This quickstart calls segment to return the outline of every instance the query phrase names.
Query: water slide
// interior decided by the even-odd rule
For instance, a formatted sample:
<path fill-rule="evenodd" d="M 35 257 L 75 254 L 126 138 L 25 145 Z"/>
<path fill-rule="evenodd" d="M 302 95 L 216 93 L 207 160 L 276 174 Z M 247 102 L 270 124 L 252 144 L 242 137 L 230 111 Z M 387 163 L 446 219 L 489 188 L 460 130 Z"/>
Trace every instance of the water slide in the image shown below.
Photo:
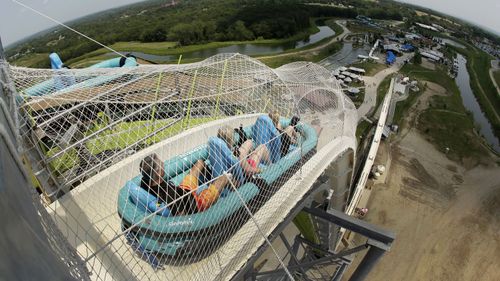
<path fill-rule="evenodd" d="M 28 88 L 28 89 L 21 91 L 21 95 L 25 98 L 30 97 L 42 96 L 55 91 L 70 90 L 74 88 L 91 87 L 101 85 L 117 77 L 115 76 L 110 76 L 98 77 L 81 81 L 76 81 L 75 78 L 63 63 L 59 56 L 55 53 L 51 53 L 49 57 L 51 64 L 51 68 L 55 70 L 52 78 Z M 123 67 L 125 68 L 138 66 L 135 57 L 119 57 L 100 62 L 89 67 L 89 69 L 108 68 L 114 68 Z M 85 83 L 81 85 L 77 85 L 75 84 Z"/>
<path fill-rule="evenodd" d="M 269 236 L 284 220 L 288 219 L 294 208 L 307 197 L 317 179 L 338 159 L 346 159 L 347 166 L 353 165 L 355 159 L 357 112 L 351 101 L 343 93 L 337 80 L 331 79 L 329 71 L 315 63 L 297 62 L 273 70 L 258 61 L 240 54 L 221 54 L 201 62 L 186 65 L 150 66 L 139 66 L 133 70 L 137 77 L 132 81 L 127 78 L 128 69 L 113 69 L 110 75 L 119 75 L 114 81 L 103 83 L 114 88 L 113 92 L 99 87 L 91 87 L 93 96 L 69 105 L 54 116 L 45 117 L 44 112 L 51 113 L 53 108 L 41 109 L 38 126 L 43 129 L 51 128 L 63 120 L 86 115 L 88 108 L 99 108 L 104 103 L 111 112 L 106 122 L 93 120 L 91 131 L 85 126 L 78 127 L 81 137 L 62 147 L 59 140 L 64 138 L 64 131 L 54 131 L 54 142 L 47 145 L 59 155 L 40 155 L 48 165 L 63 165 L 71 162 L 78 167 L 77 174 L 58 174 L 51 170 L 45 170 L 63 189 L 67 183 L 72 189 L 54 200 L 46 209 L 58 229 L 92 274 L 91 279 L 103 280 L 227 280 L 233 277 L 263 245 L 269 244 Z M 237 224 L 229 224 L 222 228 L 206 228 L 204 234 L 217 242 L 217 248 L 209 241 L 195 245 L 204 254 L 202 258 L 189 259 L 163 256 L 154 250 L 155 237 L 160 236 L 173 246 L 183 243 L 184 234 L 197 229 L 196 220 L 181 216 L 157 225 L 161 219 L 157 213 L 141 209 L 125 196 L 119 201 L 120 195 L 127 183 L 139 174 L 139 165 L 145 156 L 155 153 L 161 160 L 176 159 L 180 161 L 218 135 L 218 130 L 223 126 L 251 128 L 261 116 L 267 116 L 269 111 L 276 111 L 286 120 L 295 114 L 300 117 L 298 142 L 290 155 L 283 155 L 283 161 L 273 162 L 275 168 L 264 167 L 260 175 L 250 176 L 252 185 L 248 188 L 227 185 L 232 193 L 232 201 L 241 206 L 230 219 Z M 350 166 L 332 174 L 340 180 L 332 182 L 332 188 L 340 194 L 349 194 L 341 189 L 348 187 Z M 110 140 L 119 144 L 115 149 L 97 157 L 90 157 L 82 147 L 90 150 L 102 148 Z M 150 121 L 141 123 L 140 132 L 127 126 L 133 119 L 149 116 Z M 11 67 L 14 83 L 23 82 L 25 69 Z M 78 82 L 78 75 L 100 74 L 109 70 L 97 69 L 74 73 Z M 141 241 L 130 239 L 130 233 L 147 233 Z M 86 172 L 90 175 L 77 185 L 72 179 Z M 185 227 L 187 231 L 180 235 L 169 230 L 177 227 Z M 224 212 L 213 212 L 213 219 L 225 219 Z M 87 85 L 77 82 L 75 90 L 88 89 Z M 31 142 L 38 142 L 36 134 L 26 134 Z M 156 114 L 160 104 L 169 115 Z M 248 200 L 247 191 L 257 191 L 257 195 Z M 155 102 L 132 102 L 138 98 Z M 27 148 L 26 153 L 39 153 L 31 148 Z M 54 92 L 37 99 L 48 99 Z M 31 70 L 34 76 L 43 70 Z M 281 261 L 285 258 L 276 254 L 275 258 Z M 310 154 L 312 144 L 316 153 Z M 332 201 L 342 197 L 333 196 Z M 181 114 L 175 115 L 180 108 Z"/>
<path fill-rule="evenodd" d="M 122 219 L 117 213 L 117 198 L 120 198 L 120 191 L 130 179 L 129 175 L 138 171 L 139 163 L 146 155 L 157 153 L 161 159 L 168 159 L 194 149 L 206 143 L 207 137 L 216 135 L 217 130 L 221 125 L 238 126 L 242 124 L 248 126 L 255 122 L 258 114 L 229 118 L 208 123 L 188 131 L 150 147 L 112 166 L 86 182 L 50 206 L 52 216 L 63 232 L 71 232 L 70 226 L 76 224 L 81 225 L 81 230 L 76 233 L 71 233 L 68 239 L 84 258 L 110 280 L 120 280 L 143 279 L 152 276 L 159 280 L 229 280 L 265 242 L 266 237 L 282 222 L 295 205 L 302 201 L 307 192 L 329 164 L 350 150 L 355 150 L 356 142 L 353 137 L 341 136 L 334 137 L 336 132 L 328 130 L 321 133 L 320 138 L 325 145 L 300 168 L 290 175 L 288 180 L 281 182 L 281 186 L 259 210 L 251 214 L 253 218 L 244 220 L 238 229 L 219 229 L 218 233 L 208 229 L 205 235 L 214 236 L 213 239 L 223 239 L 224 243 L 215 249 L 211 249 L 211 243 L 197 245 L 204 256 L 201 260 L 189 261 L 184 258 L 170 259 L 165 265 L 159 260 L 162 256 L 150 256 L 147 251 L 137 251 L 138 247 L 134 247 L 123 232 Z M 174 243 L 179 236 L 164 239 L 165 244 Z M 244 205 L 235 192 L 232 200 Z M 146 246 L 152 247 L 154 242 L 141 240 Z M 235 233 L 226 240 L 223 235 L 230 232 Z M 246 197 L 246 190 L 242 190 L 240 196 Z M 236 224 L 243 216 L 233 218 Z M 148 225 L 156 224 L 152 217 Z M 186 139 L 190 139 L 189 144 L 185 144 Z M 72 214 L 82 214 L 73 218 Z M 184 227 L 189 225 L 179 221 Z M 165 230 L 168 225 L 162 225 Z"/>

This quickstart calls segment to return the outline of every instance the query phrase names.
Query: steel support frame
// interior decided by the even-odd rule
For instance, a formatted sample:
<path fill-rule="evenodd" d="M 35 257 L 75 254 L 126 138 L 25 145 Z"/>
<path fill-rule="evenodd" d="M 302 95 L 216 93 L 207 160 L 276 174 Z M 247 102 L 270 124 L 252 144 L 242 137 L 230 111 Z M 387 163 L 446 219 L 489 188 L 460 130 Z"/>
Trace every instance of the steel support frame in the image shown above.
<path fill-rule="evenodd" d="M 392 243 L 395 239 L 395 234 L 391 232 L 354 217 L 349 216 L 341 211 L 335 210 L 330 210 L 326 211 L 320 208 L 314 208 L 308 207 L 312 201 L 307 199 L 317 192 L 330 187 L 324 183 L 317 183 L 303 199 L 292 211 L 288 217 L 276 228 L 270 236 L 268 240 L 272 241 L 279 236 L 283 241 L 288 252 L 291 256 L 287 267 L 291 272 L 303 273 L 313 266 L 322 264 L 335 262 L 339 263 L 339 267 L 335 273 L 328 279 L 336 281 L 341 279 L 352 260 L 351 256 L 355 253 L 368 249 L 366 254 L 358 266 L 349 280 L 352 281 L 359 281 L 364 280 L 386 251 L 390 249 Z M 365 244 L 337 253 L 332 252 L 317 245 L 299 236 L 295 238 L 298 243 L 304 244 L 315 250 L 323 252 L 325 256 L 316 260 L 300 262 L 296 255 L 297 249 L 295 242 L 292 248 L 282 233 L 284 229 L 301 210 L 306 212 L 315 217 L 323 219 L 338 226 L 362 235 L 368 238 Z M 282 279 L 285 275 L 284 269 L 279 269 L 266 272 L 255 272 L 253 267 L 255 262 L 263 253 L 267 248 L 267 244 L 263 244 L 247 263 L 231 280 L 254 280 L 259 277 Z M 301 278 L 306 278 L 304 274 Z"/>
<path fill-rule="evenodd" d="M 300 203 L 295 206 L 287 217 L 276 227 L 274 231 L 270 234 L 269 239 L 271 242 L 275 240 L 292 221 L 297 215 L 306 205 L 310 204 L 312 199 L 309 200 L 313 195 L 322 190 L 328 190 L 330 186 L 321 182 L 314 184 L 310 190 L 303 198 Z M 269 246 L 265 243 L 257 249 L 257 250 L 242 268 L 235 274 L 231 280 L 247 280 L 252 275 L 253 271 L 254 264 L 257 260 L 264 252 Z"/>
<path fill-rule="evenodd" d="M 386 251 L 390 249 L 392 243 L 395 239 L 395 234 L 392 232 L 381 228 L 359 219 L 350 216 L 337 210 L 330 210 L 327 212 L 318 209 L 305 207 L 304 211 L 314 216 L 320 217 L 330 222 L 348 230 L 362 235 L 368 238 L 366 245 L 368 247 L 368 251 L 348 281 L 358 281 L 365 280 L 369 273 L 380 259 Z"/>

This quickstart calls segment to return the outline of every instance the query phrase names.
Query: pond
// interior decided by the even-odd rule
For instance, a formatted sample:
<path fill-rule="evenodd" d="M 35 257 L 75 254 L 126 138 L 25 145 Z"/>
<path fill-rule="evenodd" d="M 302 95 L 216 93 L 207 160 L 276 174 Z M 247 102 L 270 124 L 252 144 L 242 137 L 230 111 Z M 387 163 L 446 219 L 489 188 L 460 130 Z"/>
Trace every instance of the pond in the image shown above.
<path fill-rule="evenodd" d="M 359 60 L 358 55 L 368 55 L 370 50 L 370 46 L 364 45 L 358 48 L 354 48 L 352 43 L 347 43 L 347 42 L 343 44 L 342 49 L 338 52 L 326 58 L 320 62 L 320 66 L 321 65 L 330 70 L 333 70 L 342 66 L 349 65 Z"/>
<path fill-rule="evenodd" d="M 480 133 L 486 140 L 489 144 L 496 152 L 500 152 L 500 146 L 499 139 L 494 135 L 492 127 L 490 123 L 481 109 L 479 104 L 476 99 L 470 86 L 470 78 L 466 66 L 467 61 L 465 57 L 458 53 L 457 61 L 458 59 L 458 71 L 457 76 L 455 80 L 459 88 L 463 103 L 466 109 L 472 112 L 474 121 L 474 123 L 479 125 Z"/>
<path fill-rule="evenodd" d="M 205 49 L 197 51 L 185 53 L 182 54 L 183 59 L 196 58 L 207 58 L 214 55 L 222 53 L 239 53 L 251 56 L 258 55 L 281 53 L 287 50 L 301 48 L 318 42 L 324 39 L 335 35 L 335 32 L 329 26 L 318 26 L 320 32 L 310 35 L 307 39 L 290 42 L 275 44 L 258 44 L 254 43 L 238 44 L 222 47 Z M 179 55 L 153 55 L 140 52 L 119 52 L 123 54 L 131 54 L 137 57 L 154 62 L 159 62 L 174 61 L 178 59 Z M 117 56 L 113 53 L 108 53 L 107 56 Z"/>

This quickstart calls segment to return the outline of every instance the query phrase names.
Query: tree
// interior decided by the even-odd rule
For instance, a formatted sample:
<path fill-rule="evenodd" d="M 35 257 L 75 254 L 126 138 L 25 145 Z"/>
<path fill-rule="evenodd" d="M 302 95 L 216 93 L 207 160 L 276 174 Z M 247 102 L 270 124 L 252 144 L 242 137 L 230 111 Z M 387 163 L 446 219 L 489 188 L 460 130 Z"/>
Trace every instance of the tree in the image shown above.
<path fill-rule="evenodd" d="M 253 40 L 255 37 L 252 31 L 248 29 L 245 25 L 243 21 L 237 20 L 234 24 L 234 25 L 230 27 L 229 32 L 228 32 L 231 39 L 236 40 Z"/>
<path fill-rule="evenodd" d="M 153 30 L 144 32 L 142 36 L 142 41 L 145 42 L 161 42 L 166 41 L 166 32 L 162 27 L 158 27 L 154 29 Z"/>
<path fill-rule="evenodd" d="M 258 22 L 260 23 L 255 23 L 250 26 L 250 28 L 253 32 L 256 37 L 268 38 L 272 38 L 272 31 L 270 26 L 265 22 Z"/>
<path fill-rule="evenodd" d="M 191 44 L 195 42 L 195 37 L 193 28 L 191 24 L 183 23 L 179 23 L 170 29 L 168 36 L 169 40 L 177 41 L 182 45 L 187 45 Z"/>
<path fill-rule="evenodd" d="M 203 36 L 205 41 L 212 41 L 215 39 L 216 35 L 217 26 L 215 21 L 207 21 L 209 22 L 205 22 L 203 28 Z"/>

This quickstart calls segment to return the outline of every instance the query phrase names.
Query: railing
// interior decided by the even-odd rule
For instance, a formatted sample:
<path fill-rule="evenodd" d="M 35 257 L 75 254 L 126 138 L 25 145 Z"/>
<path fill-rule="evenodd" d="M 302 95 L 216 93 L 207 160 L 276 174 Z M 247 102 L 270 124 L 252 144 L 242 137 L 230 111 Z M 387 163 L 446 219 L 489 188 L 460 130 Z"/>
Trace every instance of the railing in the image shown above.
<path fill-rule="evenodd" d="M 11 261 L 16 261 L 17 266 L 6 267 L 0 274 L 2 279 L 10 280 L 35 278 L 42 280 L 56 279 L 65 280 L 90 280 L 87 270 L 82 266 L 73 266 L 80 263 L 65 241 L 59 239 L 63 237 L 56 227 L 51 227 L 52 220 L 46 216 L 46 212 L 39 199 L 34 194 L 34 189 L 30 183 L 30 177 L 25 169 L 18 150 L 18 131 L 11 110 L 13 93 L 6 85 L 6 73 L 2 44 L 0 38 L 0 150 L 1 154 L 0 163 L 0 211 L 2 215 L 0 221 L 4 230 L 2 234 L 10 233 L 14 235 L 5 235 L 1 237 L 4 243 L 0 244 L 0 262 L 7 263 Z"/>

